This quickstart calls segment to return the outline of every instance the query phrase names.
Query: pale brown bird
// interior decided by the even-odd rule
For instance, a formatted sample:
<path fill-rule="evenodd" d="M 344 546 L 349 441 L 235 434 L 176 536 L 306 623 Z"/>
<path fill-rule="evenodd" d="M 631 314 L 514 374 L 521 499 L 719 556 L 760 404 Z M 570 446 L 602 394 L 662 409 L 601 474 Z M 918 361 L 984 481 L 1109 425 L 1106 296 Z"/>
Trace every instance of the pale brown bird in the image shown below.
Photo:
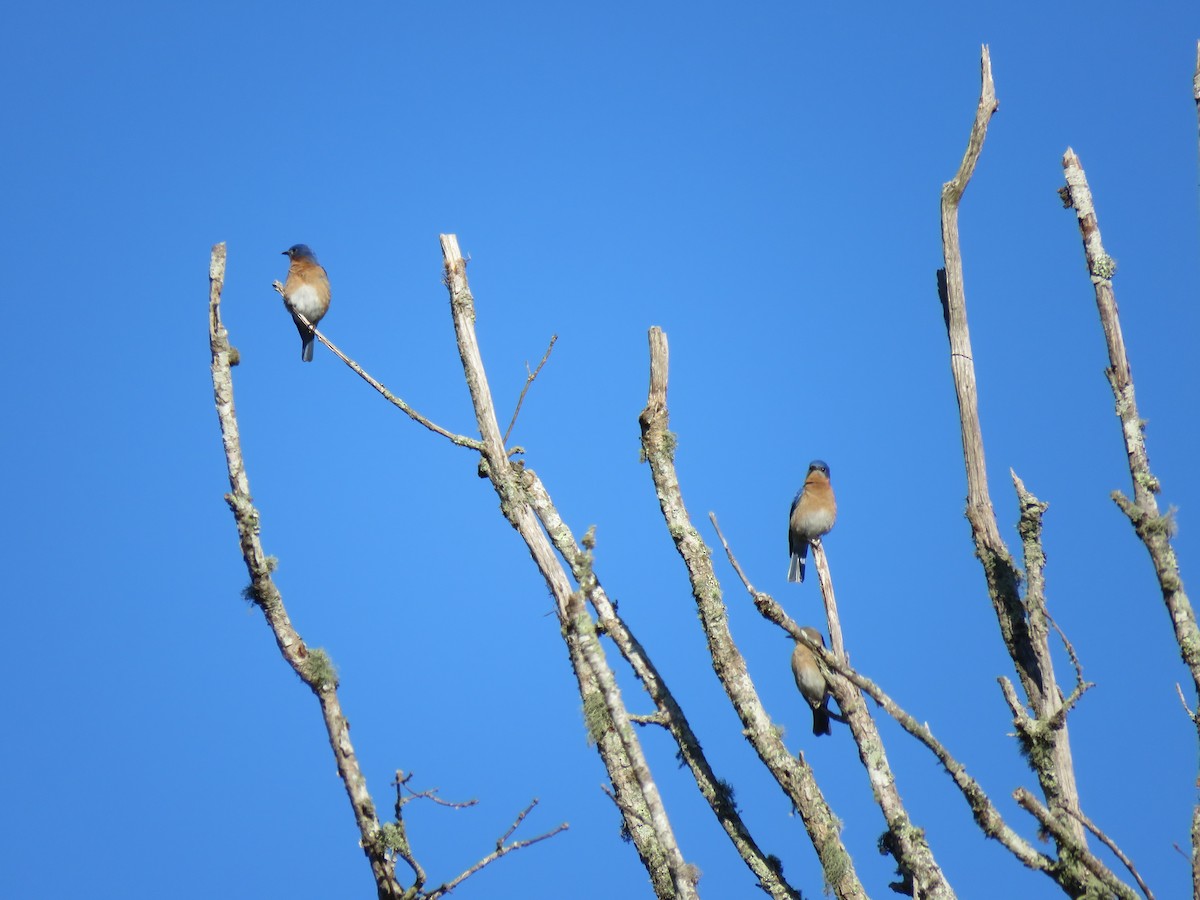
<path fill-rule="evenodd" d="M 789 516 L 789 543 L 790 561 L 787 578 L 791 582 L 803 582 L 809 545 L 831 530 L 836 520 L 837 507 L 830 481 L 830 471 L 828 465 L 821 460 L 814 460 L 809 465 L 805 481 L 793 500 Z"/>
<path fill-rule="evenodd" d="M 812 709 L 813 717 L 813 734 L 817 736 L 832 734 L 828 709 L 829 696 L 827 684 L 816 654 L 802 642 L 797 639 L 792 655 L 791 664 L 797 687 Z M 799 630 L 814 643 L 825 646 L 822 635 L 813 627 L 803 627 Z"/>
<path fill-rule="evenodd" d="M 329 309 L 331 294 L 330 283 L 325 269 L 320 265 L 311 249 L 306 244 L 296 244 L 282 252 L 290 259 L 289 271 L 284 287 L 285 306 L 298 311 L 306 317 L 312 326 L 316 326 Z M 293 314 L 293 320 L 302 340 L 302 361 L 309 362 L 313 359 L 314 335 Z"/>

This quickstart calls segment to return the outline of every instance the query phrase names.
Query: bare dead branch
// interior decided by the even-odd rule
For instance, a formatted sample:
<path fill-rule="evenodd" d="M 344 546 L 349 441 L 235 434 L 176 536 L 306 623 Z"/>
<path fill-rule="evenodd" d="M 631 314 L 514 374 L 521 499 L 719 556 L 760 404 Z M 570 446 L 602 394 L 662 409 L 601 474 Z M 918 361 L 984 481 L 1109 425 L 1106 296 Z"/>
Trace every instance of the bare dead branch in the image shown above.
<path fill-rule="evenodd" d="M 380 839 L 380 826 L 349 736 L 349 726 L 339 706 L 336 672 L 323 650 L 310 650 L 292 624 L 271 574 L 274 564 L 263 551 L 260 538 L 261 518 L 252 501 L 235 411 L 228 336 L 220 317 L 220 304 L 225 275 L 226 249 L 222 242 L 211 249 L 209 298 L 211 365 L 215 399 L 232 491 L 225 496 L 235 519 L 243 555 L 251 581 L 247 593 L 261 609 L 283 657 L 317 698 L 337 769 L 349 799 L 380 898 L 400 898 L 403 892 L 394 875 L 394 868 Z"/>
<path fill-rule="evenodd" d="M 589 730 L 609 774 L 632 840 L 658 897 L 686 900 L 696 897 L 694 870 L 685 864 L 656 785 L 585 602 L 585 591 L 574 591 L 532 507 L 531 492 L 537 480 L 535 474 L 510 459 L 505 450 L 475 330 L 475 303 L 466 278 L 466 264 L 454 235 L 440 235 L 445 277 L 457 343 L 481 438 L 482 468 L 499 496 L 502 512 L 524 541 L 554 597 L 562 631 L 583 702 Z"/>
<path fill-rule="evenodd" d="M 528 815 L 538 804 L 538 799 L 534 798 L 518 815 L 512 824 L 501 837 L 497 839 L 496 846 L 497 850 L 501 849 L 506 841 L 513 834 Z"/>
<path fill-rule="evenodd" d="M 536 800 L 523 810 L 519 815 L 507 832 L 497 841 L 496 850 L 476 863 L 452 880 L 422 896 L 428 900 L 435 900 L 453 891 L 467 879 L 492 863 L 508 854 L 551 838 L 560 833 L 569 829 L 569 823 L 563 823 L 549 831 L 530 839 L 507 844 L 503 843 L 517 828 L 531 809 L 537 804 Z"/>
<path fill-rule="evenodd" d="M 730 631 L 718 581 L 712 567 L 711 553 L 690 521 L 682 496 L 674 463 L 675 437 L 668 429 L 667 395 L 669 351 L 666 336 L 659 327 L 649 330 L 650 362 L 650 383 L 646 406 L 639 418 L 642 434 L 642 453 L 649 467 L 666 526 L 686 567 L 716 673 L 740 719 L 747 739 L 798 811 L 821 861 L 826 881 L 837 898 L 860 898 L 866 895 L 840 837 L 840 824 L 827 804 L 807 762 L 790 754 L 757 695 L 744 658 L 740 653 Z"/>
<path fill-rule="evenodd" d="M 1073 829 L 1066 828 L 1061 817 L 1054 815 L 1024 788 L 1019 788 L 1013 792 L 1013 797 L 1020 806 L 1036 818 L 1043 829 L 1054 837 L 1057 844 L 1073 857 L 1077 858 L 1106 890 L 1122 900 L 1136 900 L 1138 894 L 1121 881 L 1077 839 Z M 1064 863 L 1060 859 L 1060 867 Z"/>
<path fill-rule="evenodd" d="M 832 581 L 827 559 L 822 541 L 818 539 L 812 546 L 816 570 L 823 600 L 830 638 L 830 649 L 838 659 L 848 662 Z"/>
<path fill-rule="evenodd" d="M 721 530 L 715 512 L 709 511 L 709 518 L 726 554 L 728 560 L 752 598 L 757 596 L 759 592 L 753 586 L 737 559 Z"/>
<path fill-rule="evenodd" d="M 1077 819 L 1120 860 L 1135 880 L 1147 900 L 1154 900 L 1154 896 L 1136 869 L 1133 863 L 1112 839 L 1095 825 L 1082 811 L 1072 809 L 1067 811 Z"/>
<path fill-rule="evenodd" d="M 407 834 L 407 828 L 403 813 L 404 806 L 413 798 L 404 794 L 407 783 L 412 777 L 412 773 L 405 775 L 401 770 L 397 770 L 392 785 L 395 789 L 396 799 L 394 806 L 394 821 L 382 826 L 381 831 L 382 838 L 381 842 L 390 849 L 395 858 L 403 860 L 413 873 L 413 884 L 405 893 L 404 900 L 420 897 L 427 880 L 427 874 L 415 856 Z"/>
<path fill-rule="evenodd" d="M 1071 662 L 1076 675 L 1077 685 L 1084 683 L 1082 666 L 1074 648 L 1062 629 L 1052 617 L 1048 620 L 1058 635 Z"/>
<path fill-rule="evenodd" d="M 1184 696 L 1181 685 L 1177 681 L 1176 685 L 1177 693 L 1180 699 L 1181 705 L 1189 719 L 1195 719 L 1196 714 L 1189 706 Z"/>
<path fill-rule="evenodd" d="M 1019 592 L 1020 574 L 1011 553 L 1001 538 L 988 487 L 976 381 L 967 318 L 962 259 L 958 231 L 958 207 L 981 152 L 989 121 L 998 107 L 987 46 L 981 48 L 982 88 L 968 145 L 957 174 L 942 188 L 941 217 L 945 268 L 939 275 L 939 289 L 950 346 L 951 364 L 959 407 L 962 443 L 968 486 L 967 515 L 1000 631 L 1030 705 L 1040 723 L 1055 720 L 1055 727 L 1027 727 L 1017 720 L 1018 732 L 1027 742 L 1025 756 L 1037 776 L 1049 806 L 1082 845 L 1085 841 L 1083 826 L 1065 813 L 1064 807 L 1080 807 L 1068 732 L 1058 714 L 1063 704 L 1049 648 L 1041 582 L 1030 587 L 1033 609 L 1030 613 Z M 1038 539 L 1041 512 L 1034 497 L 1031 503 L 1022 502 L 1022 526 L 1025 530 L 1025 552 L 1039 579 L 1043 556 Z M 1062 884 L 1069 891 L 1082 891 L 1085 884 Z M 1086 882 L 1091 876 L 1079 869 L 1080 877 Z"/>
<path fill-rule="evenodd" d="M 466 801 L 448 801 L 436 796 L 439 789 L 435 788 L 424 791 L 416 791 L 407 786 L 413 777 L 413 773 L 405 774 L 398 770 L 396 774 L 396 779 L 393 783 L 397 788 L 397 809 L 415 800 L 428 800 L 440 806 L 453 809 L 465 809 L 478 805 L 478 799 L 473 799 Z M 407 797 L 403 794 L 407 790 Z"/>
<path fill-rule="evenodd" d="M 547 361 L 557 340 L 557 335 L 552 335 L 548 346 L 540 362 L 532 372 L 528 372 L 527 364 L 527 379 L 521 391 L 511 419 L 503 438 L 503 443 L 507 446 L 509 438 L 516 422 L 524 400 L 529 388 Z"/>
<path fill-rule="evenodd" d="M 1126 450 L 1134 495 L 1132 503 L 1118 493 L 1113 498 L 1127 516 L 1150 555 L 1183 659 L 1192 674 L 1194 690 L 1200 695 L 1200 635 L 1194 610 L 1186 594 L 1177 560 L 1170 542 L 1173 530 L 1170 515 L 1160 515 L 1155 495 L 1160 491 L 1160 483 L 1150 469 L 1144 434 L 1144 423 L 1138 411 L 1131 369 L 1123 339 L 1112 281 L 1117 265 L 1104 249 L 1089 185 L 1077 155 L 1069 147 L 1062 159 L 1070 203 L 1075 210 L 1083 242 L 1086 260 L 1106 341 L 1110 363 L 1106 374 L 1113 392 Z M 1200 719 L 1195 719 L 1196 728 L 1200 731 Z"/>
<path fill-rule="evenodd" d="M 1075 211 L 1100 320 L 1105 336 L 1109 360 L 1106 376 L 1113 394 L 1127 456 L 1133 491 L 1133 501 L 1114 491 L 1113 499 L 1128 518 L 1150 556 L 1181 655 L 1193 678 L 1193 691 L 1200 696 L 1200 634 L 1194 609 L 1185 591 L 1180 568 L 1171 543 L 1173 523 L 1170 513 L 1161 516 L 1155 495 L 1160 492 L 1160 483 L 1151 471 L 1144 433 L 1144 423 L 1138 410 L 1131 368 L 1123 338 L 1113 286 L 1116 264 L 1104 247 L 1090 188 L 1078 157 L 1069 147 L 1062 158 L 1068 203 Z M 1193 843 L 1193 882 L 1200 892 L 1200 846 Z M 1192 716 L 1193 725 L 1200 738 L 1200 716 Z M 1200 816 L 1199 802 L 1194 815 Z M 1200 78 L 1199 58 L 1196 78 Z"/>
<path fill-rule="evenodd" d="M 382 396 L 412 419 L 429 430 L 446 438 L 455 445 L 475 450 L 482 449 L 479 441 L 453 433 L 438 425 L 416 411 L 403 400 L 392 393 L 377 380 L 346 355 L 320 332 L 304 315 L 288 304 L 289 311 L 310 330 L 315 337 Z M 283 285 L 278 281 L 273 281 L 273 288 L 283 296 Z"/>
<path fill-rule="evenodd" d="M 558 513 L 541 481 L 526 469 L 531 480 L 529 491 L 530 502 L 547 534 L 571 570 L 597 614 L 597 629 L 611 638 L 656 706 L 657 712 L 649 715 L 629 715 L 634 724 L 659 724 L 666 728 L 675 740 L 682 760 L 688 767 L 702 795 L 748 868 L 754 873 L 762 890 L 777 900 L 798 900 L 800 894 L 784 879 L 779 859 L 763 852 L 752 836 L 734 802 L 727 783 L 715 774 L 685 714 L 643 647 L 620 616 L 593 572 L 593 556 L 585 547 L 594 547 L 594 535 L 591 530 L 584 536 L 582 548 Z"/>

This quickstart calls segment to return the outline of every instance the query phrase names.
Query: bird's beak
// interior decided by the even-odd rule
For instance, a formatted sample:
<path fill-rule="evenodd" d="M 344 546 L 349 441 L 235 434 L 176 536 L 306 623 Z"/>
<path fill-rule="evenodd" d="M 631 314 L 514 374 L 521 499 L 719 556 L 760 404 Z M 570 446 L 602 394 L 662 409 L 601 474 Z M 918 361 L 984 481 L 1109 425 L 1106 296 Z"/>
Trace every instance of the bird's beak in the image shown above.
<path fill-rule="evenodd" d="M 289 255 L 289 251 L 286 250 L 281 252 L 281 255 Z"/>

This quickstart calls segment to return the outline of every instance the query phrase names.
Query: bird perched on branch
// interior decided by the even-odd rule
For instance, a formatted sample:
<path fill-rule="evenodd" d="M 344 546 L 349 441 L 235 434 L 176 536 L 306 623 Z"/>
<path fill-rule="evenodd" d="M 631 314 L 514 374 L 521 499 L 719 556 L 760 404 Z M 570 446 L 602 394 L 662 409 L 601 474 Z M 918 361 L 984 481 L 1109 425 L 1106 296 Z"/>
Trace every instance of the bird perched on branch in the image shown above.
<path fill-rule="evenodd" d="M 303 314 L 314 327 L 328 311 L 331 297 L 330 283 L 325 269 L 320 265 L 311 249 L 306 244 L 295 244 L 283 252 L 291 261 L 283 292 L 285 303 L 292 315 L 302 341 L 302 360 L 306 362 L 312 361 L 314 337 L 307 327 L 295 316 L 294 311 Z"/>
<path fill-rule="evenodd" d="M 814 460 L 809 465 L 805 481 L 792 502 L 789 520 L 789 540 L 790 562 L 787 578 L 791 582 L 803 582 L 809 545 L 831 530 L 836 519 L 837 509 L 827 464 L 820 460 Z"/>
<path fill-rule="evenodd" d="M 813 734 L 818 736 L 831 734 L 830 719 L 828 708 L 828 687 L 816 654 L 801 641 L 797 640 L 792 655 L 791 664 L 797 687 L 812 709 L 813 719 Z M 814 643 L 824 647 L 823 636 L 813 627 L 803 627 L 799 630 Z"/>

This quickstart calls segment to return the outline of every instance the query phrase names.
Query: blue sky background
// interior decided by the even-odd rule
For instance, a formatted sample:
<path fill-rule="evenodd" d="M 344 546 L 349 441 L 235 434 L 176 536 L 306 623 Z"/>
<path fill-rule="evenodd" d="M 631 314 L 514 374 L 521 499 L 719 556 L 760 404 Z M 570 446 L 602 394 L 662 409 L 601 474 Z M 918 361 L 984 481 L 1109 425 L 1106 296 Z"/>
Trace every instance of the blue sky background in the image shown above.
<path fill-rule="evenodd" d="M 334 282 L 326 334 L 416 408 L 458 432 L 473 427 L 440 275 L 439 232 L 455 232 L 468 254 L 490 384 L 505 418 L 552 333 L 560 338 L 513 434 L 576 532 L 597 526 L 597 572 L 681 701 L 760 841 L 808 897 L 821 895 L 821 875 L 801 823 L 752 755 L 708 663 L 690 595 L 638 454 L 637 415 L 646 400 L 648 327 L 662 325 L 671 341 L 671 407 L 684 495 L 711 546 L 706 514 L 715 510 L 749 577 L 806 623 L 822 624 L 817 584 L 786 585 L 785 511 L 811 457 L 830 462 L 841 512 L 827 545 L 852 661 L 944 739 L 1026 837 L 1036 832 L 1009 795 L 1034 781 L 1019 758 L 996 677 L 1010 673 L 970 543 L 954 393 L 937 291 L 939 188 L 958 167 L 979 91 L 979 44 L 990 44 L 1001 105 L 960 219 L 991 489 L 1005 536 L 1017 547 L 1010 467 L 1045 501 L 1050 606 L 1097 685 L 1069 720 L 1085 811 L 1131 855 L 1160 897 L 1183 896 L 1197 748 L 1174 686 L 1185 677 L 1146 554 L 1108 494 L 1129 484 L 1075 218 L 1056 198 L 1066 146 L 1081 154 L 1100 214 L 1163 506 L 1178 506 L 1177 554 L 1196 597 L 1197 547 L 1197 119 L 1190 93 L 1200 12 L 1194 3 L 1126 4 L 754 4 L 366 4 L 14 4 L 0 65 L 7 350 L 7 722 L 0 776 L 0 876 L 10 897 L 258 897 L 374 896 L 314 699 L 281 660 L 258 611 L 247 607 L 208 372 L 207 271 L 210 245 L 229 242 L 224 318 L 243 357 L 234 383 L 249 475 L 286 604 L 299 633 L 334 657 L 358 755 L 381 810 L 397 767 L 473 810 L 409 806 L 410 837 L 433 882 L 450 878 L 484 854 L 531 797 L 542 799 L 519 837 L 570 821 L 569 833 L 500 862 L 462 887 L 460 897 L 651 896 L 590 747 L 547 591 L 471 456 L 400 417 L 321 347 L 311 366 L 270 282 L 285 273 L 284 247 L 303 240 L 316 250 Z M 732 627 L 770 712 L 814 766 L 870 894 L 889 897 L 890 862 L 874 850 L 883 825 L 848 733 L 814 743 L 788 668 L 790 644 L 760 619 L 721 559 Z M 982 837 L 932 757 L 886 720 L 881 724 L 903 796 L 961 897 L 1061 896 Z M 703 897 L 758 896 L 660 732 L 642 733 L 685 856 L 703 870 Z"/>

